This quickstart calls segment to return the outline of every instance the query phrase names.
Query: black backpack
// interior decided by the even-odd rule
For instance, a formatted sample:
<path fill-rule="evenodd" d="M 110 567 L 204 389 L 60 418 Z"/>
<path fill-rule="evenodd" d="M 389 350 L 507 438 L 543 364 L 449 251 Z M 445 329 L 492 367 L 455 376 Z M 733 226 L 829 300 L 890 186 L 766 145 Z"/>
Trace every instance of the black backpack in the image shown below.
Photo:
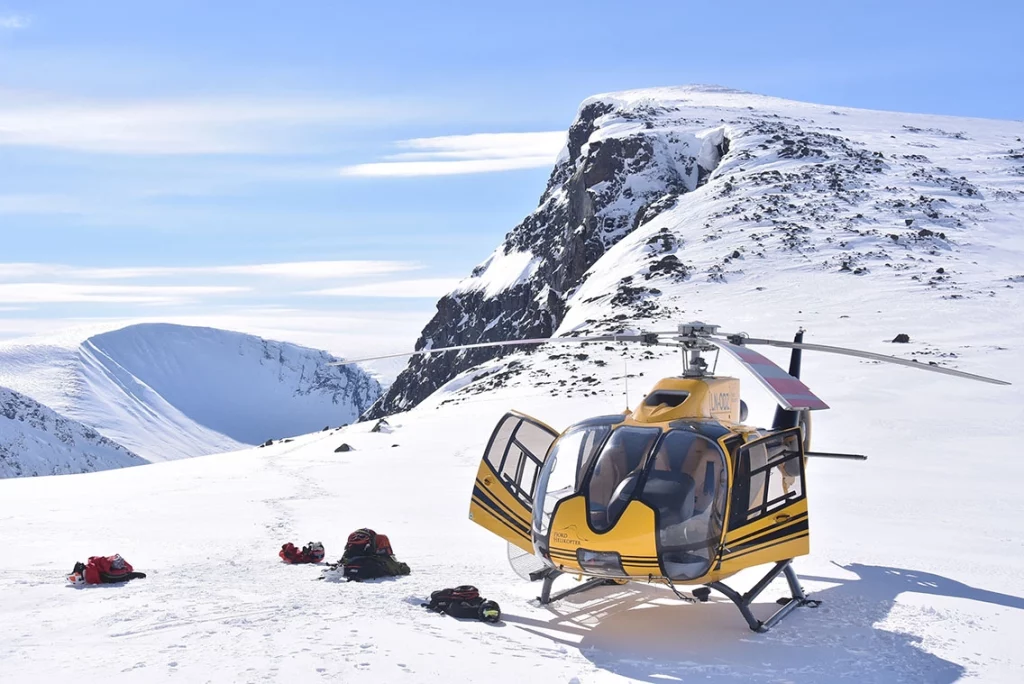
<path fill-rule="evenodd" d="M 432 592 L 429 602 L 421 605 L 435 612 L 442 613 L 458 618 L 470 618 L 488 622 L 497 622 L 501 616 L 500 608 L 496 602 L 484 599 L 480 595 L 476 587 L 469 585 L 461 585 L 454 588 L 448 588 Z"/>
<path fill-rule="evenodd" d="M 358 581 L 383 577 L 406 575 L 411 573 L 408 565 L 395 559 L 388 537 L 384 534 L 379 534 L 369 528 L 360 528 L 349 535 L 342 558 L 331 568 L 336 569 L 340 566 L 347 581 Z"/>
<path fill-rule="evenodd" d="M 384 558 L 377 556 L 371 556 L 367 555 L 350 558 L 343 563 L 343 573 L 348 581 L 357 581 L 388 576 L 394 574 L 388 569 Z"/>

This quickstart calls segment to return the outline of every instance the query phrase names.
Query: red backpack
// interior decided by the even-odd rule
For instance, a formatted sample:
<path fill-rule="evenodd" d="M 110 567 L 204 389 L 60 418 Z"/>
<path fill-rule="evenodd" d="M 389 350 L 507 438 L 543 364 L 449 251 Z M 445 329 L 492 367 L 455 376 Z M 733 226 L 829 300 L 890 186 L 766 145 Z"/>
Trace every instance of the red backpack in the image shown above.
<path fill-rule="evenodd" d="M 307 563 L 319 563 L 325 558 L 325 551 L 321 542 L 310 542 L 300 550 L 293 544 L 289 542 L 283 545 L 279 555 L 286 563 L 296 564 Z"/>
<path fill-rule="evenodd" d="M 394 555 L 387 535 L 377 533 L 369 528 L 362 528 L 350 534 L 347 540 L 343 555 L 343 559 L 366 556 L 387 555 Z"/>
<path fill-rule="evenodd" d="M 110 556 L 93 556 L 88 558 L 87 563 L 76 563 L 75 567 L 68 579 L 74 583 L 83 582 L 87 584 L 114 583 L 123 582 L 133 579 L 147 577 L 144 573 L 135 572 L 130 564 L 118 554 Z"/>

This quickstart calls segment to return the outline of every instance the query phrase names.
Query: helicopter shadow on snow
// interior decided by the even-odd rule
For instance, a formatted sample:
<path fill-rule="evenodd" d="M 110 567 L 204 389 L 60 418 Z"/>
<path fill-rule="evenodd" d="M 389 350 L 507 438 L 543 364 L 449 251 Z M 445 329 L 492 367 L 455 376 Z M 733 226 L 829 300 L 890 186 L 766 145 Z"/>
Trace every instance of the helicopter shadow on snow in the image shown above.
<path fill-rule="evenodd" d="M 806 576 L 801 580 L 839 583 L 810 595 L 822 602 L 818 608 L 800 607 L 767 634 L 751 633 L 731 601 L 715 598 L 704 604 L 682 604 L 661 588 L 635 584 L 605 587 L 569 597 L 548 607 L 553 619 L 546 621 L 508 615 L 502 617 L 510 624 L 578 650 L 597 667 L 631 679 L 650 682 L 722 680 L 807 683 L 838 681 L 873 682 L 917 681 L 944 684 L 957 681 L 966 672 L 962 666 L 920 649 L 920 637 L 875 627 L 887 617 L 900 593 L 913 592 L 971 600 L 1024 610 L 1023 598 L 980 589 L 931 573 L 859 564 L 838 566 L 859 576 L 851 580 Z M 755 615 L 764 620 L 779 606 L 772 604 L 754 604 Z M 765 595 L 777 595 L 776 584 Z"/>

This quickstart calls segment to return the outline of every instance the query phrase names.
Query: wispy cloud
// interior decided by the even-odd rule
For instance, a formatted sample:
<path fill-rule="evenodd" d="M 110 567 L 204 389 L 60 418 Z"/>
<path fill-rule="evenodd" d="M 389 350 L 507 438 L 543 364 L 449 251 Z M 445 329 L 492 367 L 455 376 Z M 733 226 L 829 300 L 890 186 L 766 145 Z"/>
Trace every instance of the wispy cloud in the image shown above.
<path fill-rule="evenodd" d="M 11 14 L 0 15 L 0 30 L 17 30 L 27 28 L 31 23 L 29 18 L 21 15 Z"/>
<path fill-rule="evenodd" d="M 416 262 L 377 260 L 338 260 L 328 261 L 287 262 L 262 264 L 195 267 L 140 267 L 86 268 L 55 264 L 35 263 L 0 263 L 0 280 L 21 280 L 33 278 L 54 278 L 84 280 L 120 280 L 218 275 L 273 277 L 302 280 L 353 279 L 401 273 L 419 269 L 423 266 Z"/>
<path fill-rule="evenodd" d="M 375 125 L 382 122 L 413 118 L 423 112 L 422 108 L 356 100 L 346 101 L 307 99 L 176 99 L 133 101 L 76 101 L 25 96 L 17 93 L 4 93 L 4 106 L 0 113 L 0 146 L 36 146 L 106 153 L 171 155 L 194 154 L 268 153 L 293 150 L 309 144 L 309 130 L 350 125 Z"/>
<path fill-rule="evenodd" d="M 449 292 L 461 281 L 457 278 L 429 278 L 422 279 L 390 281 L 375 283 L 371 283 L 312 291 L 303 294 L 326 296 L 377 297 L 404 298 L 437 298 Z"/>
<path fill-rule="evenodd" d="M 394 350 L 411 349 L 422 328 L 434 313 L 434 307 L 423 301 L 422 306 L 406 307 L 401 310 L 295 309 L 288 308 L 232 306 L 179 314 L 170 312 L 152 315 L 107 317 L 99 316 L 54 318 L 36 315 L 30 317 L 0 316 L 0 347 L 10 344 L 76 344 L 87 337 L 134 324 L 158 322 L 219 328 L 259 335 L 268 339 L 287 341 L 328 350 L 340 356 L 359 357 L 379 353 L 381 349 Z M 404 358 L 399 364 L 404 367 Z"/>
<path fill-rule="evenodd" d="M 70 214 L 79 213 L 82 209 L 82 205 L 76 198 L 62 195 L 38 194 L 27 194 L 23 195 L 0 195 L 0 214 Z"/>
<path fill-rule="evenodd" d="M 565 142 L 565 131 L 475 134 L 412 139 L 399 142 L 398 146 L 409 151 L 385 157 L 385 161 L 343 167 L 339 173 L 344 176 L 419 176 L 481 173 L 552 166 Z"/>
<path fill-rule="evenodd" d="M 249 288 L 221 286 L 127 286 L 57 283 L 0 283 L 0 304 L 99 303 L 170 304 L 179 304 L 193 301 L 204 296 L 246 293 Z"/>

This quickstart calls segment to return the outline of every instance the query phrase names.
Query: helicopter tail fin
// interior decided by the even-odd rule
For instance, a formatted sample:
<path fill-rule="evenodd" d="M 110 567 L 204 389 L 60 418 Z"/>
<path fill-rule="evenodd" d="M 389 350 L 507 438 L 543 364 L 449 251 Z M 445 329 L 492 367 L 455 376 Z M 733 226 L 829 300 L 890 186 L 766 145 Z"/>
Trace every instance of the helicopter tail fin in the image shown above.
<path fill-rule="evenodd" d="M 781 406 L 777 406 L 773 422 L 773 430 L 777 430 L 795 427 L 799 424 L 799 411 L 787 410 Z M 802 350 L 798 348 L 794 348 L 791 352 L 790 364 L 788 369 L 789 375 L 799 379 L 802 355 Z M 800 329 L 796 334 L 794 338 L 794 343 L 802 343 L 804 330 Z"/>

